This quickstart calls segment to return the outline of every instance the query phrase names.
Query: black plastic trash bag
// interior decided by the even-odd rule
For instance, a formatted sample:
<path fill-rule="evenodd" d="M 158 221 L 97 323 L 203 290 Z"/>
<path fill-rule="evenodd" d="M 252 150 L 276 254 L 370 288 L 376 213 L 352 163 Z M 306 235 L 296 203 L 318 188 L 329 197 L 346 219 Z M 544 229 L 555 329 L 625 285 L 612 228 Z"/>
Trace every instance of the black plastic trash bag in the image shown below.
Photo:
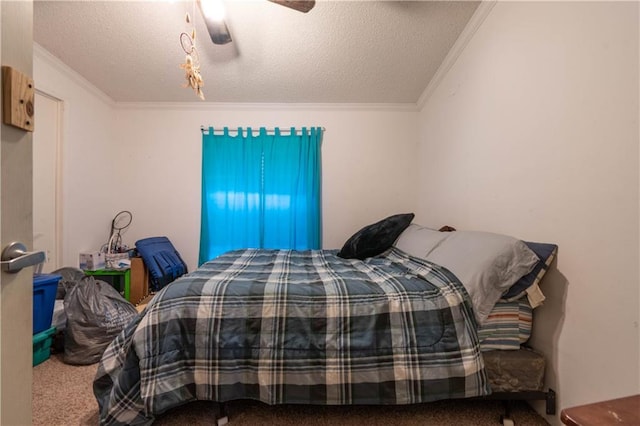
<path fill-rule="evenodd" d="M 138 313 L 135 307 L 121 296 L 119 292 L 106 282 L 98 280 L 91 276 L 85 276 L 72 289 L 68 289 L 64 299 L 64 307 L 67 319 L 64 341 L 64 362 L 68 364 L 85 365 L 98 362 L 107 346 Z"/>
<path fill-rule="evenodd" d="M 72 267 L 63 267 L 52 272 L 51 274 L 55 275 L 59 275 L 62 277 L 58 282 L 58 286 L 56 294 L 56 300 L 61 300 L 65 298 L 66 292 L 76 285 L 80 280 L 85 277 L 84 271 L 80 269 Z"/>

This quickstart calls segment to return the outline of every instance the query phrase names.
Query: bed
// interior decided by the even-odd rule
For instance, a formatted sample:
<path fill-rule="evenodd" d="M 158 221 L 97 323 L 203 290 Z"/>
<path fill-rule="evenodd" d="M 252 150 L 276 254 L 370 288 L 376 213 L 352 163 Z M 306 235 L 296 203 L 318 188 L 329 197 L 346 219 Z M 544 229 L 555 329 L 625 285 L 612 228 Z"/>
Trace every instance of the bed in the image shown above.
<path fill-rule="evenodd" d="M 412 404 L 455 398 L 495 397 L 484 358 L 492 349 L 487 345 L 484 352 L 478 334 L 498 301 L 509 303 L 505 296 L 521 278 L 533 272 L 541 259 L 529 250 L 522 250 L 522 258 L 506 265 L 500 256 L 497 272 L 503 280 L 506 269 L 517 278 L 494 292 L 482 287 L 494 276 L 477 279 L 480 291 L 491 294 L 492 301 L 480 296 L 446 266 L 428 259 L 427 255 L 416 256 L 404 241 L 415 234 L 411 215 L 395 215 L 360 230 L 339 250 L 292 250 L 242 249 L 223 254 L 161 289 L 138 317 L 106 348 L 93 385 L 102 425 L 148 425 L 162 412 L 191 401 L 208 400 L 220 403 L 238 399 L 254 399 L 269 404 Z M 446 242 L 456 231 L 435 245 L 446 250 Z M 443 250 L 432 250 L 433 254 L 443 256 Z"/>

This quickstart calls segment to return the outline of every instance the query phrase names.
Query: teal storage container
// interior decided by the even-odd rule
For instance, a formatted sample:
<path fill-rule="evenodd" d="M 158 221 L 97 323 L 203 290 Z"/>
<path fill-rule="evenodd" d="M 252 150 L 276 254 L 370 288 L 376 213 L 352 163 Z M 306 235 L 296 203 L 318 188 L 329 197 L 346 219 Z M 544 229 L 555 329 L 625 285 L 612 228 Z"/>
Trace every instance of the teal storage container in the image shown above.
<path fill-rule="evenodd" d="M 33 280 L 33 335 L 49 329 L 51 325 L 58 283 L 61 278 L 61 275 L 47 274 L 35 274 Z"/>
<path fill-rule="evenodd" d="M 52 327 L 48 329 L 39 333 L 33 335 L 33 360 L 32 365 L 35 366 L 47 360 L 50 356 L 53 337 L 57 328 Z"/>

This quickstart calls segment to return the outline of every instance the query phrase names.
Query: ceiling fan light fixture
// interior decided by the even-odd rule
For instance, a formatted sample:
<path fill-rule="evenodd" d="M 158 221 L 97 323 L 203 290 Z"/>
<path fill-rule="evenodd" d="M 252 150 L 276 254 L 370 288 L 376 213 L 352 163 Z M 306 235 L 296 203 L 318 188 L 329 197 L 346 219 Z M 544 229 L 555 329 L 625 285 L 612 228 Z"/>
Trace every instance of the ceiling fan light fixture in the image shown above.
<path fill-rule="evenodd" d="M 202 12 L 205 18 L 211 20 L 220 22 L 225 20 L 226 14 L 225 8 L 222 0 L 200 0 Z"/>
<path fill-rule="evenodd" d="M 232 41 L 229 31 L 224 19 L 224 6 L 221 0 L 196 0 L 211 38 L 214 44 L 220 45 L 228 43 Z"/>
<path fill-rule="evenodd" d="M 230 33 L 225 21 L 225 10 L 223 0 L 193 0 L 197 3 L 202 15 L 213 44 L 222 45 L 232 41 Z M 311 10 L 315 5 L 315 0 L 268 0 L 274 3 L 305 13 Z"/>

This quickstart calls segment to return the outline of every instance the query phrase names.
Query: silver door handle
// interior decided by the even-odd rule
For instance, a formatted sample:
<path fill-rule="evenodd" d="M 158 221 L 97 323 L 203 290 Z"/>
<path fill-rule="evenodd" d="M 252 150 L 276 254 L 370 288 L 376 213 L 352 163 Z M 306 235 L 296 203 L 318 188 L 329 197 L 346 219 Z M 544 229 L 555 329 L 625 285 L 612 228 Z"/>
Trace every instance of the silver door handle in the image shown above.
<path fill-rule="evenodd" d="M 44 251 L 27 252 L 24 244 L 17 242 L 13 242 L 4 248 L 0 257 L 0 264 L 4 272 L 15 273 L 26 267 L 36 265 L 45 261 L 46 256 Z"/>

